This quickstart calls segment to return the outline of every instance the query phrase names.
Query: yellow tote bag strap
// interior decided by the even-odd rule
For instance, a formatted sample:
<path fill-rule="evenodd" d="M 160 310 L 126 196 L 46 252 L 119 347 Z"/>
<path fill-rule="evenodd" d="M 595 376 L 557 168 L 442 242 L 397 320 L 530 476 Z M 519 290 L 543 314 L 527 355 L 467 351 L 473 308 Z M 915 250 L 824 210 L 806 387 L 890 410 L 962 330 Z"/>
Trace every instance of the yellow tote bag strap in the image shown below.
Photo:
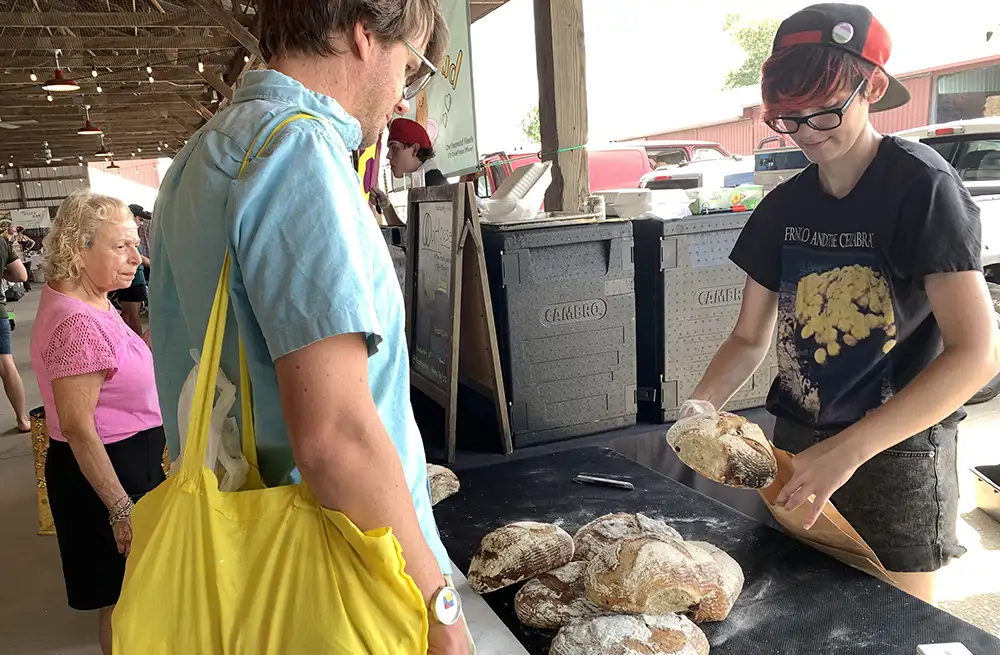
<path fill-rule="evenodd" d="M 204 341 L 189 422 L 188 432 L 180 474 L 196 479 L 205 459 L 214 398 L 215 375 L 219 369 L 229 301 L 228 280 L 231 267 L 230 255 L 227 247 Z M 242 436 L 241 445 L 243 453 L 251 468 L 246 486 L 251 488 L 263 486 L 259 473 L 252 405 L 252 387 L 244 345 L 240 336 L 239 347 Z M 291 122 L 302 119 L 321 120 L 316 116 L 300 112 L 286 118 L 273 128 L 256 153 L 262 152 L 281 129 Z M 255 136 L 241 164 L 237 179 L 242 177 L 251 159 L 255 144 L 268 126 L 264 126 Z"/>

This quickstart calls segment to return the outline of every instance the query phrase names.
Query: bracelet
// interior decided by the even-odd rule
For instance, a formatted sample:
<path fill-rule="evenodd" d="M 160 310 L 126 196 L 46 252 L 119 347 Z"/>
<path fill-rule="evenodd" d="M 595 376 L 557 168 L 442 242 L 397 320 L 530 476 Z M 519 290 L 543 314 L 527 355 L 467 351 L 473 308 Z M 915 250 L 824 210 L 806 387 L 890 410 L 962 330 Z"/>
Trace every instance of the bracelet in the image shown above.
<path fill-rule="evenodd" d="M 126 519 L 130 516 L 131 512 L 134 507 L 134 505 L 130 498 L 126 497 L 124 506 L 120 503 L 116 504 L 116 509 L 110 513 L 109 519 L 109 523 L 113 525 Z M 121 508 L 117 506 L 121 504 Z"/>
<path fill-rule="evenodd" d="M 129 503 L 131 498 L 126 494 L 117 501 L 114 505 L 109 508 L 109 514 L 112 514 Z"/>

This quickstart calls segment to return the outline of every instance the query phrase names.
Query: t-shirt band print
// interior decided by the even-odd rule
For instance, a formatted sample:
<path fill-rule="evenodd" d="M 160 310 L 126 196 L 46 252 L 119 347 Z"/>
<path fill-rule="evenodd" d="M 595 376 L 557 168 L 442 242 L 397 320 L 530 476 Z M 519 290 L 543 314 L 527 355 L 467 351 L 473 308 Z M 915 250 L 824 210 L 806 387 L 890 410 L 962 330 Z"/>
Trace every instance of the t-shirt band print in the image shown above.
<path fill-rule="evenodd" d="M 782 274 L 778 316 L 778 354 L 782 389 L 817 423 L 824 423 L 824 400 L 855 386 L 849 378 L 860 371 L 871 370 L 871 363 L 887 354 L 894 346 L 897 332 L 889 284 L 873 252 L 874 234 L 865 232 L 831 233 L 815 232 L 806 227 L 790 226 L 785 229 L 785 247 L 782 251 Z M 862 413 L 883 403 L 892 392 L 888 364 L 885 360 L 880 384 L 871 386 L 853 400 L 866 406 L 853 409 Z"/>

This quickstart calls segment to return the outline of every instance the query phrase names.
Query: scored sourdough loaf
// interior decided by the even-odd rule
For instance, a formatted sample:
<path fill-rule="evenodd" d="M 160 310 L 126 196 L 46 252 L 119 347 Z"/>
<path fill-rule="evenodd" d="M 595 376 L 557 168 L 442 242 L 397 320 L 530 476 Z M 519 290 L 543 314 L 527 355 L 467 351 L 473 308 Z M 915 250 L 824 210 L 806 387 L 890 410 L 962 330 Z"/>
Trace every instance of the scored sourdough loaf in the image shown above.
<path fill-rule="evenodd" d="M 716 589 L 717 563 L 705 550 L 689 546 L 684 542 L 653 535 L 624 538 L 601 552 L 588 563 L 586 582 L 588 597 L 600 607 L 615 612 L 655 615 L 689 611 Z"/>
<path fill-rule="evenodd" d="M 744 574 L 740 566 L 728 553 L 709 543 L 705 542 L 692 541 L 685 543 L 689 546 L 696 547 L 708 553 L 714 560 L 717 566 L 714 590 L 702 599 L 687 615 L 696 623 L 712 622 L 725 620 L 729 615 L 733 606 L 741 593 L 745 582 Z"/>
<path fill-rule="evenodd" d="M 514 601 L 515 612 L 521 622 L 526 626 L 543 629 L 557 629 L 573 620 L 598 616 L 607 613 L 587 598 L 585 583 L 587 562 L 574 561 L 530 580 L 517 592 Z"/>
<path fill-rule="evenodd" d="M 484 537 L 472 558 L 467 578 L 471 588 L 479 594 L 488 593 L 537 576 L 567 564 L 573 557 L 574 546 L 572 538 L 565 530 L 553 524 L 524 521 L 506 525 L 491 532 Z"/>
<path fill-rule="evenodd" d="M 574 560 L 589 562 L 597 553 L 623 538 L 648 534 L 681 540 L 681 535 L 665 522 L 647 517 L 642 514 L 615 513 L 602 516 L 586 524 L 577 531 L 574 537 L 575 549 Z"/>
<path fill-rule="evenodd" d="M 426 467 L 429 483 L 432 507 L 446 498 L 458 492 L 460 486 L 458 478 L 456 474 L 448 468 L 434 464 L 428 463 Z"/>
<path fill-rule="evenodd" d="M 760 427 L 742 417 L 726 412 L 690 416 L 675 423 L 668 431 L 666 437 L 668 443 L 682 462 L 700 474 L 714 481 L 736 488 L 762 489 L 770 485 L 775 479 L 777 472 L 777 463 L 772 447 Z"/>
<path fill-rule="evenodd" d="M 673 614 L 655 616 L 643 615 L 616 615 L 577 620 L 563 627 L 553 641 L 548 655 L 709 655 L 709 643 L 703 632 L 687 618 Z"/>

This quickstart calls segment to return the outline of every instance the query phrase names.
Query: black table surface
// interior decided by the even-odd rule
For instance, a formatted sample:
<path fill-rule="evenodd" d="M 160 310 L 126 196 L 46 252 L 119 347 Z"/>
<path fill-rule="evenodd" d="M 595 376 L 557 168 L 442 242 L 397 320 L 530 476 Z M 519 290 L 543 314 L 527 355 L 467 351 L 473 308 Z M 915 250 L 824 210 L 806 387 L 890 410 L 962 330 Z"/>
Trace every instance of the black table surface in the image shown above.
<path fill-rule="evenodd" d="M 727 552 L 742 565 L 746 579 L 744 590 L 726 622 L 703 624 L 714 655 L 915 655 L 918 645 L 956 642 L 964 644 L 974 655 L 1000 655 L 1000 639 L 825 555 L 706 496 L 605 448 L 590 448 L 565 451 L 462 472 L 460 492 L 436 505 L 435 512 L 443 541 L 463 573 L 484 534 L 512 522 L 526 520 L 556 523 L 571 533 L 598 516 L 613 512 L 639 512 L 668 522 L 687 539 L 711 542 Z M 522 627 L 513 610 L 513 598 L 520 584 L 483 596 L 492 609 L 531 654 L 545 655 L 555 633 Z M 636 486 L 634 492 L 576 484 L 571 479 L 581 472 L 628 480 Z"/>

